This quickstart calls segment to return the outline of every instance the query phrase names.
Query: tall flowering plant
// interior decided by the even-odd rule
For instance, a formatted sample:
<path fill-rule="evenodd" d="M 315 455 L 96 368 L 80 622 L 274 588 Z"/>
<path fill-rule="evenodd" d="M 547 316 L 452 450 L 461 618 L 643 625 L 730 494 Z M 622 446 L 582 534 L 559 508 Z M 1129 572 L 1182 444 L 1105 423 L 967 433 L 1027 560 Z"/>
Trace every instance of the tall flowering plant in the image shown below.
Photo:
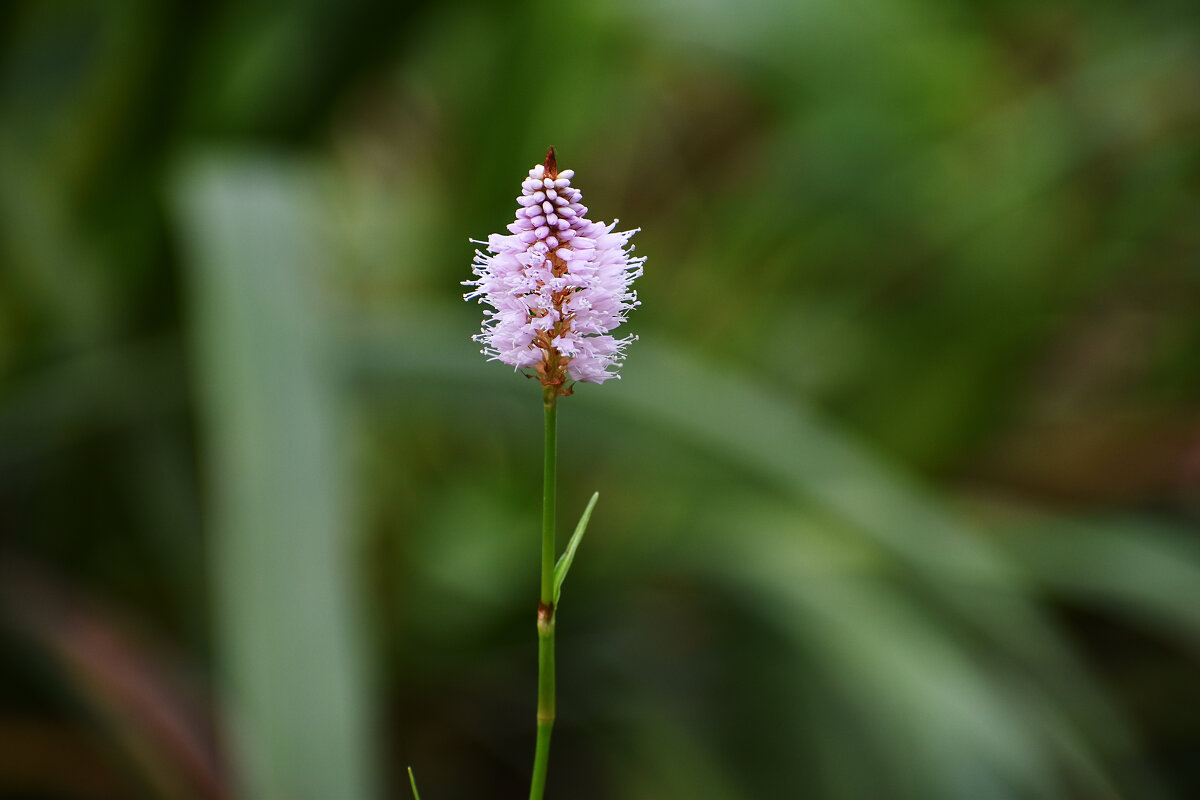
<path fill-rule="evenodd" d="M 632 336 L 616 337 L 612 333 L 639 303 L 631 283 L 642 274 L 644 258 L 633 256 L 629 240 L 636 231 L 614 232 L 615 225 L 591 221 L 580 191 L 572 185 L 573 170 L 558 170 L 553 146 L 542 163 L 533 167 L 522 184 L 515 221 L 507 226 L 508 234 L 492 234 L 485 243 L 487 251 L 476 250 L 473 268 L 475 278 L 463 284 L 475 288 L 463 296 L 487 306 L 481 332 L 473 338 L 484 346 L 481 352 L 541 382 L 545 420 L 544 481 L 541 550 L 541 576 L 537 620 L 539 659 L 536 745 L 530 799 L 540 800 L 544 793 L 551 733 L 555 717 L 555 675 L 554 642 L 557 606 L 563 582 L 598 496 L 592 496 L 566 549 L 556 564 L 556 414 L 559 397 L 571 394 L 576 383 L 601 383 L 616 376 Z"/>

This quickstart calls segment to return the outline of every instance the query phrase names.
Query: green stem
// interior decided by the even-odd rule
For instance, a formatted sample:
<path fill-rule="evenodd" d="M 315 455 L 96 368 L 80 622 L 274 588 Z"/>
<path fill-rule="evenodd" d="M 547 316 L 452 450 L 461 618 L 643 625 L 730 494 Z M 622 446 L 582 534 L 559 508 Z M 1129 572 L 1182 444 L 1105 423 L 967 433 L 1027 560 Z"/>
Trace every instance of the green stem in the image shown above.
<path fill-rule="evenodd" d="M 556 418 L 558 395 L 554 387 L 546 387 L 543 392 L 545 413 L 545 434 L 541 565 L 540 602 L 550 606 L 553 602 L 553 572 L 556 556 L 555 530 L 556 526 Z"/>
<path fill-rule="evenodd" d="M 556 548 L 555 536 L 556 518 L 556 416 L 558 396 L 556 387 L 545 387 L 543 393 L 545 412 L 544 486 L 543 503 L 540 594 L 537 621 L 539 644 L 539 666 L 536 751 L 529 800 L 543 800 L 552 728 L 555 717 L 555 683 L 553 577 Z"/>

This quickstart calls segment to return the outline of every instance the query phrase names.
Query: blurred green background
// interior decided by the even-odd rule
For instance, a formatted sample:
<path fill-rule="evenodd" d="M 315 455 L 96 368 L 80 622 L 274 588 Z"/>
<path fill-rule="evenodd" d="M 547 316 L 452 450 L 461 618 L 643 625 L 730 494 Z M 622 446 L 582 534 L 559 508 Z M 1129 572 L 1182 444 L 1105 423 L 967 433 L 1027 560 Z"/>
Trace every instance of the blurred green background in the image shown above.
<path fill-rule="evenodd" d="M 619 217 L 648 261 L 624 380 L 580 388 L 560 409 L 560 523 L 564 536 L 593 490 L 602 494 L 559 612 L 559 713 L 547 791 L 552 798 L 964 798 L 1195 798 L 1200 781 L 1200 9 L 1192 2 L 841 0 L 393 3 L 380 1 L 250 3 L 8 2 L 0 12 L 0 797 L 345 800 L 407 796 L 404 766 L 414 765 L 425 800 L 525 796 L 533 749 L 541 413 L 538 386 L 477 355 L 480 309 L 460 300 L 474 244 L 510 221 L 522 176 L 554 144 L 598 220 Z"/>

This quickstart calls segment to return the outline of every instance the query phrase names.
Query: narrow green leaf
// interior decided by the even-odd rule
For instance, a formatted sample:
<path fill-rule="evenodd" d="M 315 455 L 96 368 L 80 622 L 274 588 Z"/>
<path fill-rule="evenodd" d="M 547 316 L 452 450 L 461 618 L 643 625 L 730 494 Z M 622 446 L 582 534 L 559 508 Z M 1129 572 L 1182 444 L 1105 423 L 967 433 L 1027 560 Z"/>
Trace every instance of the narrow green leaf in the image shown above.
<path fill-rule="evenodd" d="M 582 539 L 599 495 L 597 491 L 591 498 L 585 509 L 569 542 L 566 549 L 554 567 L 554 605 L 558 606 L 562 585 L 573 561 L 577 549 Z"/>
<path fill-rule="evenodd" d="M 315 167 L 266 155 L 212 153 L 187 162 L 177 177 L 177 213 L 189 281 L 190 319 L 194 329 L 201 442 L 208 457 L 210 539 L 216 653 L 240 769 L 235 796 L 297 800 L 368 800 L 375 795 L 370 742 L 370 704 L 366 681 L 348 532 L 354 517 L 341 386 L 319 276 L 335 259 L 321 233 L 323 189 Z"/>
<path fill-rule="evenodd" d="M 420 798 L 415 781 L 415 777 L 412 769 L 410 765 L 407 769 L 410 782 L 415 800 L 420 800 Z"/>

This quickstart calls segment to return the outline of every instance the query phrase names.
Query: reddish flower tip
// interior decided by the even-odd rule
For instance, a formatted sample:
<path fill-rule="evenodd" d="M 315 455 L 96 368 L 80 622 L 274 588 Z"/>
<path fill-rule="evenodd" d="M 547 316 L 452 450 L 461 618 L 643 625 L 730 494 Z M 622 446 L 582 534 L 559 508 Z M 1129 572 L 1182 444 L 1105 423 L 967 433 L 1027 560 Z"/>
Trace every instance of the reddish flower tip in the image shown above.
<path fill-rule="evenodd" d="M 544 163 L 544 167 L 546 171 L 546 176 L 552 180 L 558 178 L 558 172 L 554 147 L 550 145 Z"/>

